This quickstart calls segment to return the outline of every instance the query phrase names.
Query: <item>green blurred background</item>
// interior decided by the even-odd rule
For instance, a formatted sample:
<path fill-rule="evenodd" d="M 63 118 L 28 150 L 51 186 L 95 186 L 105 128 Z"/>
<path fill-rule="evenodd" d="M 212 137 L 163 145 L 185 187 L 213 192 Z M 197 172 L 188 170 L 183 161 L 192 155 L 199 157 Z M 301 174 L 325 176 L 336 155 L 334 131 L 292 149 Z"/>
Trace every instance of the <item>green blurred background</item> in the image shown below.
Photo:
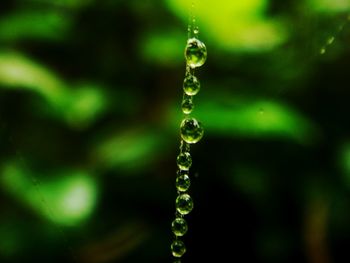
<path fill-rule="evenodd" d="M 137 262 L 171 262 L 169 246 L 172 238 L 170 223 L 174 214 L 176 158 L 179 144 L 180 107 L 185 66 L 183 51 L 186 42 L 190 0 L 2 0 L 0 8 L 0 262 L 71 262 L 80 263 Z M 195 12 L 201 39 L 208 48 L 208 63 L 197 72 L 203 88 L 195 98 L 194 116 L 202 121 L 206 136 L 192 148 L 193 160 L 191 193 L 196 206 L 188 217 L 190 233 L 184 238 L 188 249 L 183 262 L 293 262 L 328 263 L 345 261 L 350 241 L 350 125 L 349 121 L 350 5 L 349 0 L 215 0 L 196 0 Z"/>

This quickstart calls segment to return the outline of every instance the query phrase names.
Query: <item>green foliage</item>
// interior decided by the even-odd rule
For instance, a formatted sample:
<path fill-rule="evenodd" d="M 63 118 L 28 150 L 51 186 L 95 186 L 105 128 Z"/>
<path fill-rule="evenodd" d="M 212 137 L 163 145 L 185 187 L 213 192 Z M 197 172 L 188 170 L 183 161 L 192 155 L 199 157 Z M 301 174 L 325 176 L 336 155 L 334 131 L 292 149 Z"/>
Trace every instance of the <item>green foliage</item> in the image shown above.
<path fill-rule="evenodd" d="M 151 63 L 155 63 L 166 66 L 171 66 L 179 64 L 183 62 L 183 56 L 182 58 L 183 50 L 183 45 L 184 39 L 183 32 L 173 31 L 175 32 L 167 32 L 159 33 L 153 32 L 149 35 L 144 37 L 140 43 L 140 51 L 142 56 L 147 62 Z"/>
<path fill-rule="evenodd" d="M 2 176 L 2 184 L 5 191 L 9 192 L 12 196 L 30 207 L 40 215 L 49 220 L 62 225 L 69 226 L 77 225 L 88 218 L 94 209 L 97 200 L 97 183 L 91 176 L 85 172 L 77 171 L 63 171 L 58 174 L 49 176 L 49 180 L 42 179 L 39 184 L 37 180 L 38 175 L 32 175 L 30 171 L 26 171 L 15 163 L 8 163 L 3 168 L 1 172 Z"/>
<path fill-rule="evenodd" d="M 47 41 L 64 41 L 67 35 L 67 30 L 71 24 L 71 18 L 68 16 L 53 10 L 48 12 L 29 11 L 16 13 L 2 17 L 0 21 L 0 38 L 7 42 L 11 42 L 22 41 L 26 39 L 39 39 Z"/>
<path fill-rule="evenodd" d="M 328 12 L 326 13 L 335 12 L 345 12 L 349 10 L 350 8 L 350 4 L 348 1 L 338 0 L 332 1 L 334 0 L 308 0 L 307 2 L 310 7 L 322 12 Z"/>
<path fill-rule="evenodd" d="M 286 106 L 281 103 L 264 100 L 241 99 L 235 98 L 235 100 L 223 102 L 219 100 L 202 101 L 201 107 L 197 110 L 197 114 L 204 123 L 207 131 L 217 135 L 252 137 L 258 138 L 263 137 L 277 137 L 284 138 L 288 140 L 294 140 L 300 143 L 304 143 L 311 142 L 315 135 L 316 130 L 311 123 L 295 111 Z"/>
<path fill-rule="evenodd" d="M 213 2 L 209 0 L 205 0 L 198 4 L 195 8 L 196 13 L 200 27 L 208 38 L 212 38 L 215 45 L 230 51 L 260 51 L 272 48 L 284 42 L 287 36 L 286 31 L 280 22 L 267 18 L 265 14 L 269 2 L 265 0 L 254 0 L 240 1 L 220 0 Z M 186 22 L 188 19 L 189 2 L 185 0 L 167 0 L 168 4 L 176 13 L 180 17 Z"/>
<path fill-rule="evenodd" d="M 99 165 L 109 169 L 118 169 L 131 171 L 135 170 L 139 172 L 142 169 L 146 169 L 157 158 L 165 152 L 161 147 L 161 146 L 168 143 L 163 134 L 154 130 L 135 129 L 131 129 L 108 136 L 97 142 L 92 151 L 92 155 Z"/>
<path fill-rule="evenodd" d="M 231 257 L 234 248 L 235 261 L 264 262 L 305 262 L 305 254 L 316 263 L 311 244 L 319 244 L 318 251 L 328 251 L 332 262 L 339 262 L 346 251 L 344 237 L 350 235 L 348 205 L 350 163 L 348 109 L 349 34 L 348 1 L 318 0 L 292 1 L 264 0 L 231 1 L 227 0 L 196 0 L 194 11 L 200 39 L 205 42 L 208 52 L 206 66 L 195 74 L 201 82 L 200 93 L 180 106 L 183 87 L 188 16 L 191 2 L 186 0 L 145 1 L 49 0 L 1 1 L 0 32 L 0 223 L 0 262 L 72 262 L 74 257 L 79 262 L 167 262 L 169 254 L 169 224 L 174 209 L 176 159 L 180 136 L 181 108 L 203 123 L 204 136 L 191 150 L 193 154 L 191 189 L 195 207 L 188 220 L 189 247 L 185 261 L 219 262 Z M 184 173 L 175 186 L 180 191 L 187 191 L 190 179 Z M 185 198 L 178 201 L 178 208 L 185 213 L 192 208 L 192 201 Z M 206 240 L 225 240 L 229 236 L 230 242 L 210 243 Z M 199 90 L 197 86 L 186 91 L 193 94 Z M 196 135 L 203 135 L 201 126 Z"/>
<path fill-rule="evenodd" d="M 73 90 L 69 89 L 67 84 L 58 76 L 53 72 L 44 66 L 37 63 L 30 59 L 18 54 L 14 53 L 3 52 L 0 56 L 0 83 L 5 87 L 15 89 L 19 88 L 29 90 L 38 93 L 47 101 L 49 108 L 53 109 L 54 113 L 74 127 L 85 126 L 92 122 L 103 109 L 106 103 L 100 87 L 90 84 L 82 84 L 80 88 Z"/>

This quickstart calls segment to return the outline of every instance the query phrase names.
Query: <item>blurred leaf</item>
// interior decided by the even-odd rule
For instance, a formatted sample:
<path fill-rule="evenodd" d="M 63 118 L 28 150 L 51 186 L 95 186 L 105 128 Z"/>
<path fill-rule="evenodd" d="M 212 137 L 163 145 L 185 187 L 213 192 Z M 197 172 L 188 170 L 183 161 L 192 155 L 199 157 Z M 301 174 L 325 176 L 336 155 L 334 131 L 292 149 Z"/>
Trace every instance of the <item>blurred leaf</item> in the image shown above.
<path fill-rule="evenodd" d="M 350 1 L 346 0 L 308 0 L 307 2 L 308 6 L 314 9 L 315 10 L 329 13 L 332 12 L 340 12 L 342 11 L 349 12 L 350 8 Z"/>
<path fill-rule="evenodd" d="M 344 143 L 340 150 L 339 160 L 340 162 L 340 166 L 342 170 L 344 177 L 343 175 L 344 182 L 349 188 L 350 186 L 350 143 L 348 142 L 346 143 Z"/>
<path fill-rule="evenodd" d="M 284 138 L 295 141 L 299 143 L 312 143 L 318 136 L 317 130 L 312 123 L 294 110 L 281 103 L 268 100 L 251 99 L 242 97 L 240 98 L 236 97 L 234 98 L 230 95 L 218 97 L 214 95 L 210 98 L 201 99 L 199 106 L 195 108 L 194 116 L 203 123 L 205 133 L 214 136 L 249 137 L 256 138 L 264 138 L 268 137 L 275 138 Z M 173 119 L 174 123 L 178 123 L 179 117 L 177 110 Z"/>
<path fill-rule="evenodd" d="M 18 89 L 18 88 L 33 91 L 43 96 L 58 116 L 62 118 L 72 126 L 81 128 L 86 126 L 92 122 L 104 109 L 106 103 L 106 99 L 99 86 L 85 83 L 78 89 L 69 89 L 67 84 L 53 72 L 45 67 L 22 55 L 15 53 L 3 53 L 0 53 L 0 83 L 2 87 Z"/>
<path fill-rule="evenodd" d="M 54 177 L 56 179 L 37 181 L 37 177 L 31 174 L 23 169 L 15 163 L 8 163 L 2 168 L 1 175 L 1 183 L 4 190 L 11 194 L 18 200 L 34 210 L 40 215 L 49 220 L 61 225 L 70 226 L 76 225 L 87 219 L 92 213 L 96 205 L 98 188 L 96 182 L 91 175 L 82 171 L 64 171 Z"/>
<path fill-rule="evenodd" d="M 142 45 L 141 49 L 142 55 L 145 59 L 145 60 L 163 65 L 175 65 L 183 62 L 183 48 L 185 41 L 183 34 L 179 32 L 167 32 L 162 34 L 156 33 L 150 34 L 144 37 L 144 40 L 141 41 Z"/>
<path fill-rule="evenodd" d="M 86 83 L 80 84 L 78 88 L 72 91 L 70 97 L 71 102 L 69 104 L 69 108 L 63 109 L 61 110 L 65 111 L 66 117 L 71 126 L 74 126 L 78 128 L 84 128 L 96 119 L 105 109 L 107 103 L 107 99 L 102 92 L 102 88 L 97 85 Z"/>
<path fill-rule="evenodd" d="M 75 8 L 79 8 L 84 7 L 90 4 L 91 4 L 92 0 L 27 0 L 25 1 L 35 3 L 39 3 L 43 4 L 44 3 L 49 4 L 56 7 Z"/>
<path fill-rule="evenodd" d="M 161 146 L 164 145 L 164 136 L 159 132 L 152 130 L 142 130 L 133 129 L 112 135 L 102 139 L 102 141 L 97 143 L 92 154 L 93 158 L 103 166 L 111 168 L 116 168 L 130 170 L 137 170 L 147 166 L 160 155 L 167 149 Z"/>
<path fill-rule="evenodd" d="M 203 103 L 202 102 L 201 109 L 198 109 L 198 116 L 205 124 L 206 129 L 210 132 L 221 134 L 232 134 L 255 137 L 284 137 L 295 140 L 299 142 L 307 142 L 312 139 L 312 135 L 314 130 L 310 122 L 305 119 L 295 111 L 280 103 L 269 101 L 249 101 L 247 100 L 237 108 L 235 107 L 230 108 L 209 102 Z"/>
<path fill-rule="evenodd" d="M 11 15 L 3 16 L 0 21 L 0 39 L 7 41 L 15 41 L 30 38 L 30 39 L 51 40 L 55 41 L 64 39 L 66 35 L 67 30 L 71 23 L 69 17 L 61 13 L 49 11 L 43 12 L 31 11 L 21 12 L 17 12 Z"/>
<path fill-rule="evenodd" d="M 241 51 L 258 51 L 270 49 L 284 42 L 287 36 L 284 28 L 281 23 L 264 18 L 268 3 L 268 0 L 250 0 L 242 1 L 220 0 L 214 2 L 210 0 L 204 0 L 197 3 L 194 9 L 195 16 L 200 17 L 197 22 L 201 30 L 205 30 L 205 34 L 214 41 L 223 49 Z M 169 7 L 187 23 L 189 9 L 191 2 L 186 0 L 167 0 Z"/>
<path fill-rule="evenodd" d="M 66 90 L 65 89 L 66 85 L 62 80 L 47 68 L 22 55 L 17 53 L 1 52 L 0 55 L 0 84 L 12 88 L 22 88 L 35 91 L 47 98 L 51 103 L 61 103 L 64 98 Z"/>

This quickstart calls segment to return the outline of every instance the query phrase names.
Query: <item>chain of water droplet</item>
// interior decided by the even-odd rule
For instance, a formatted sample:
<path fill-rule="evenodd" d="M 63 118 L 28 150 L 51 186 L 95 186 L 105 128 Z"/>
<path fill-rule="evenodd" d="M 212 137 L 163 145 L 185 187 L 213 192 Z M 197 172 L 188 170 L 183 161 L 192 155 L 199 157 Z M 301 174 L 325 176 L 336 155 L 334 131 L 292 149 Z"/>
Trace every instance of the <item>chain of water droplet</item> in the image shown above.
<path fill-rule="evenodd" d="M 184 117 L 181 123 L 180 128 L 181 141 L 180 146 L 180 151 L 177 157 L 177 165 L 178 169 L 176 179 L 177 197 L 175 203 L 176 208 L 175 217 L 171 225 L 172 231 L 175 237 L 171 245 L 172 254 L 175 259 L 174 263 L 181 263 L 180 259 L 186 251 L 186 247 L 184 243 L 181 239 L 186 233 L 188 229 L 188 226 L 184 216 L 191 212 L 193 208 L 193 201 L 188 192 L 191 183 L 190 181 L 189 170 L 192 164 L 192 158 L 190 152 L 190 145 L 198 142 L 203 136 L 204 131 L 200 122 L 196 119 L 190 116 L 191 113 L 194 107 L 193 102 L 193 97 L 200 91 L 200 85 L 199 81 L 195 75 L 195 68 L 202 66 L 206 62 L 207 53 L 205 45 L 198 38 L 199 31 L 197 26 L 195 24 L 195 19 L 193 14 L 194 4 L 192 1 L 190 20 L 188 27 L 188 38 L 185 50 L 186 70 L 183 86 L 183 97 L 181 107 Z"/>

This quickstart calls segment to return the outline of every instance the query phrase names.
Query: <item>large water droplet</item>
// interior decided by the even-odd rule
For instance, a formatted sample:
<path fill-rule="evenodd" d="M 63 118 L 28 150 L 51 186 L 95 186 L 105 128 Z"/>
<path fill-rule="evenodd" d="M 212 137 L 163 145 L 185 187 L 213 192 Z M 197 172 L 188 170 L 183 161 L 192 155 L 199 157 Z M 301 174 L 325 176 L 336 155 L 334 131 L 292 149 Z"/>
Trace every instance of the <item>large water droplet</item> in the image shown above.
<path fill-rule="evenodd" d="M 192 144 L 196 143 L 203 137 L 204 131 L 202 126 L 201 123 L 194 118 L 187 118 L 183 120 L 180 127 L 181 136 L 184 141 L 190 144 Z"/>
<path fill-rule="evenodd" d="M 191 183 L 190 182 L 190 178 L 188 174 L 188 171 L 184 171 L 180 170 L 178 173 L 176 180 L 176 187 L 178 191 L 183 192 L 187 191 L 189 188 Z"/>
<path fill-rule="evenodd" d="M 173 233 L 177 236 L 181 236 L 185 235 L 188 229 L 187 222 L 182 218 L 176 218 L 172 223 L 172 229 Z"/>
<path fill-rule="evenodd" d="M 189 74 L 191 75 L 187 75 L 184 80 L 183 87 L 185 93 L 190 96 L 196 95 L 199 92 L 200 88 L 200 83 L 197 78 L 193 75 Z"/>
<path fill-rule="evenodd" d="M 196 38 L 191 38 L 189 39 L 188 39 L 185 51 L 185 57 L 188 65 L 192 68 L 200 67 L 201 66 L 205 63 L 207 56 L 207 52 L 206 47 L 203 42 L 202 42 Z"/>
<path fill-rule="evenodd" d="M 186 251 L 186 248 L 184 242 L 180 240 L 176 240 L 171 244 L 171 248 L 172 254 L 174 257 L 182 257 Z"/>
<path fill-rule="evenodd" d="M 191 212 L 193 208 L 193 202 L 191 196 L 187 194 L 180 194 L 176 199 L 176 209 L 180 214 L 185 215 Z"/>
<path fill-rule="evenodd" d="M 180 153 L 177 158 L 177 163 L 178 167 L 182 170 L 189 170 L 189 169 L 192 164 L 192 159 L 190 153 L 186 152 L 182 153 Z"/>

